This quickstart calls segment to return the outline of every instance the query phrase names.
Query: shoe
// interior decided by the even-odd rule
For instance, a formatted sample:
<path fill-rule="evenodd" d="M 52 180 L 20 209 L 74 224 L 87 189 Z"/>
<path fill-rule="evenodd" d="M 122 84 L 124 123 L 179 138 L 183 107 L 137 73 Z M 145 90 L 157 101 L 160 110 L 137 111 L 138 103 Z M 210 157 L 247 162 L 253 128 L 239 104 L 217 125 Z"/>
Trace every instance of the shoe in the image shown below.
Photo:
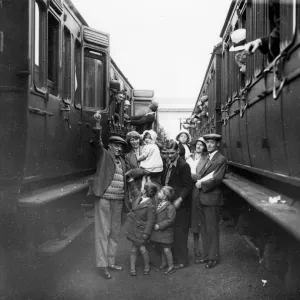
<path fill-rule="evenodd" d="M 145 268 L 143 272 L 143 275 L 149 275 L 150 273 L 150 266 L 149 268 Z"/>
<path fill-rule="evenodd" d="M 201 264 L 208 263 L 209 262 L 208 258 L 203 258 L 199 259 L 195 259 L 194 262 L 196 264 Z"/>
<path fill-rule="evenodd" d="M 112 278 L 109 272 L 108 273 L 108 268 L 104 267 L 100 267 L 98 268 L 99 274 L 99 275 L 103 277 L 105 279 L 112 279 Z"/>
<path fill-rule="evenodd" d="M 165 275 L 169 275 L 175 272 L 176 272 L 176 271 L 175 267 L 169 267 L 164 273 Z"/>
<path fill-rule="evenodd" d="M 194 256 L 195 254 L 195 257 L 201 257 L 201 253 L 199 252 L 195 252 Z"/>
<path fill-rule="evenodd" d="M 214 259 L 216 260 L 209 260 L 205 268 L 208 269 L 214 268 L 218 263 L 218 260 Z"/>
<path fill-rule="evenodd" d="M 174 267 L 176 269 L 181 269 L 186 267 L 188 265 L 184 264 L 175 264 Z"/>
<path fill-rule="evenodd" d="M 110 270 L 117 271 L 121 271 L 124 269 L 122 268 L 124 267 L 120 266 L 113 264 L 114 265 L 109 265 L 108 268 Z"/>
<path fill-rule="evenodd" d="M 159 270 L 163 270 L 167 268 L 167 265 L 162 265 L 157 269 Z"/>
<path fill-rule="evenodd" d="M 130 272 L 130 276 L 137 276 L 136 270 L 135 269 L 131 269 Z"/>

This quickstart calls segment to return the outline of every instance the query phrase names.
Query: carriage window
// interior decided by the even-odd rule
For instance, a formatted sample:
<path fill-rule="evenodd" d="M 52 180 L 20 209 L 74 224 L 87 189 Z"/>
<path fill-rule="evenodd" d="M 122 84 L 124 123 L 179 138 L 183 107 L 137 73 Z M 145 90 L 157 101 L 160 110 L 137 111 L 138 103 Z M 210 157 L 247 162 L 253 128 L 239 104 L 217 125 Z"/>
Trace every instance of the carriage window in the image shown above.
<path fill-rule="evenodd" d="M 75 94 L 74 100 L 75 98 L 75 104 L 81 104 L 81 44 L 77 41 L 76 40 L 75 47 L 75 71 L 74 69 L 75 74 L 74 91 L 74 96 Z"/>
<path fill-rule="evenodd" d="M 39 88 L 43 87 L 43 63 L 42 56 L 43 46 L 42 48 L 43 42 L 43 22 L 42 24 L 43 18 L 43 13 L 41 7 L 36 1 L 35 6 L 35 21 L 34 42 L 34 76 L 35 86 Z"/>
<path fill-rule="evenodd" d="M 48 15 L 48 82 L 49 92 L 54 95 L 58 95 L 58 80 L 59 58 L 59 22 L 50 12 Z"/>
<path fill-rule="evenodd" d="M 63 99 L 66 99 L 71 100 L 71 35 L 69 30 L 65 27 L 64 29 L 64 33 L 63 54 Z"/>
<path fill-rule="evenodd" d="M 99 53 L 92 51 L 85 51 L 84 64 L 84 103 L 85 107 L 103 109 L 105 109 L 105 80 L 104 76 L 105 72 L 104 62 L 105 62 L 104 58 L 104 54 Z"/>

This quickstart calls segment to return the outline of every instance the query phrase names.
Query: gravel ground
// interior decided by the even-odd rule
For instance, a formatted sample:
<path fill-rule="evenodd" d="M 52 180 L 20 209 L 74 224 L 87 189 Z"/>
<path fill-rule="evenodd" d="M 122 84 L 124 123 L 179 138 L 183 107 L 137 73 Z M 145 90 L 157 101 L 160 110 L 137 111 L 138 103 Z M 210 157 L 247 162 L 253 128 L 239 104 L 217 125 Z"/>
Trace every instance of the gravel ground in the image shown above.
<path fill-rule="evenodd" d="M 51 258 L 40 258 L 35 265 L 17 272 L 14 280 L 10 285 L 10 289 L 6 297 L 0 299 L 24 299 L 28 300 L 43 299 L 64 299 L 77 300 L 109 299 L 113 300 L 142 299 L 172 299 L 176 300 L 183 299 L 187 300 L 202 299 L 220 299 L 225 300 L 238 299 L 262 299 L 266 300 L 293 299 L 284 293 L 284 286 L 283 279 L 267 271 L 259 265 L 257 258 L 236 232 L 236 228 L 227 228 L 221 224 L 221 263 L 213 269 L 207 271 L 204 265 L 194 265 L 191 250 L 190 254 L 190 265 L 186 268 L 178 271 L 172 275 L 166 276 L 154 268 L 159 262 L 157 256 L 153 260 L 154 264 L 150 276 L 142 276 L 142 262 L 138 260 L 137 277 L 130 277 L 128 273 L 129 269 L 129 255 L 130 243 L 122 236 L 116 261 L 124 266 L 124 271 L 112 273 L 114 279 L 107 281 L 98 276 L 94 267 L 93 227 L 91 227 L 65 250 Z M 193 249 L 190 235 L 189 248 Z"/>

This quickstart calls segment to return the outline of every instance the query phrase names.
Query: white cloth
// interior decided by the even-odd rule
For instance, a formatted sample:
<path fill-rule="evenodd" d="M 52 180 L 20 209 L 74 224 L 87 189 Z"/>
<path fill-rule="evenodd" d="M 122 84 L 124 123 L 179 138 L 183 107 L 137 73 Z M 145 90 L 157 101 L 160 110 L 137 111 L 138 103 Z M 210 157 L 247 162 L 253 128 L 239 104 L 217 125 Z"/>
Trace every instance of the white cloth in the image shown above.
<path fill-rule="evenodd" d="M 213 157 L 218 151 L 218 150 L 213 151 L 215 152 L 209 153 L 209 160 L 211 161 Z"/>
<path fill-rule="evenodd" d="M 185 149 L 185 159 L 188 159 L 189 158 L 191 153 L 189 148 L 186 144 L 182 144 Z"/>
<path fill-rule="evenodd" d="M 145 145 L 142 151 L 142 155 L 147 157 L 143 160 L 140 163 L 140 167 L 150 172 L 162 172 L 163 170 L 163 163 L 158 146 L 155 144 L 149 144 Z"/>
<path fill-rule="evenodd" d="M 191 157 L 189 157 L 186 161 L 189 165 L 191 170 L 191 174 L 196 174 L 196 168 L 201 157 L 201 155 L 198 159 L 194 159 Z"/>

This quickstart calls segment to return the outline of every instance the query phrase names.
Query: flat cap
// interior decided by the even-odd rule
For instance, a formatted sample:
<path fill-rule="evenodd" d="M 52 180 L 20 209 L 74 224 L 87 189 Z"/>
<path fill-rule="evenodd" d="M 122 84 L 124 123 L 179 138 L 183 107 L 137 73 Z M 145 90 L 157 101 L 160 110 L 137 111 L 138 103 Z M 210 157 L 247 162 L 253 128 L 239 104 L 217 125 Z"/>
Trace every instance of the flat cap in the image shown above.
<path fill-rule="evenodd" d="M 111 136 L 109 139 L 109 143 L 113 143 L 118 144 L 127 145 L 126 141 L 120 137 L 118 136 Z"/>
<path fill-rule="evenodd" d="M 218 134 L 213 133 L 211 134 L 207 134 L 203 136 L 204 140 L 212 139 L 218 141 L 220 141 L 222 137 L 222 136 Z"/>

